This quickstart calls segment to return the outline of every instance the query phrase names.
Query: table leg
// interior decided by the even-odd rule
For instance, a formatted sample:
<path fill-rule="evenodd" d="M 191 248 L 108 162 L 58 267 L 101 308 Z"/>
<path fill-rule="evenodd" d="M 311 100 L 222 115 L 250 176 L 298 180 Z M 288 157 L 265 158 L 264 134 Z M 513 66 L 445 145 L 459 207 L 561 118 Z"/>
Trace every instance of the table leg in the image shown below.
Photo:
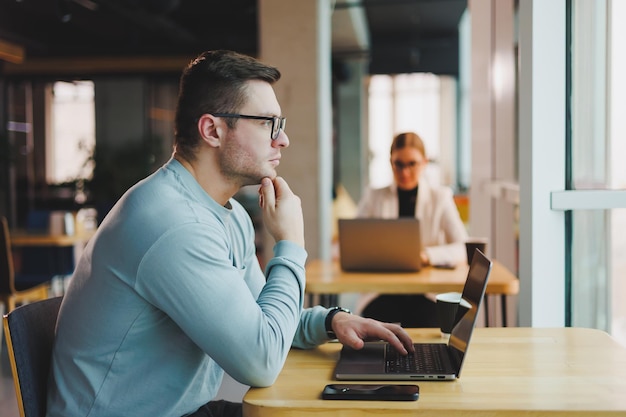
<path fill-rule="evenodd" d="M 333 294 L 329 295 L 329 306 L 331 307 L 340 305 L 339 304 L 339 300 L 338 302 L 339 296 L 336 294 Z"/>
<path fill-rule="evenodd" d="M 489 309 L 489 297 L 486 293 L 484 296 L 484 301 L 483 303 L 485 315 L 485 325 L 486 327 L 490 327 L 489 324 L 490 324 Z"/>
<path fill-rule="evenodd" d="M 328 294 L 320 294 L 318 297 L 318 301 L 319 305 L 326 307 L 328 306 L 327 295 Z"/>
<path fill-rule="evenodd" d="M 338 295 L 336 294 L 322 294 L 319 296 L 320 304 L 321 305 L 325 307 L 333 307 L 338 305 Z"/>

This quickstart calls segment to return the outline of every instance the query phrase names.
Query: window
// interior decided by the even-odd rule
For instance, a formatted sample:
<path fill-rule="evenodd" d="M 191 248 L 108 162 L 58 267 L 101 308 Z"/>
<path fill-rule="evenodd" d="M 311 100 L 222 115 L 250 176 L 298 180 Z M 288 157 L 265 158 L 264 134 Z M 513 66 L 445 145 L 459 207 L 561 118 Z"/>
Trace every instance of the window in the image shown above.
<path fill-rule="evenodd" d="M 626 143 L 623 139 L 626 126 L 622 116 L 625 109 L 623 72 L 626 67 L 626 57 L 620 42 L 626 35 L 626 30 L 620 23 L 626 15 L 625 2 L 618 1 L 574 0 L 572 4 L 572 45 L 571 49 L 572 89 L 570 100 L 572 117 L 571 136 L 571 176 L 570 181 L 572 190 L 623 190 L 626 185 L 626 169 L 621 160 L 626 150 Z M 622 343 L 626 345 L 626 308 L 620 298 L 624 291 L 624 278 L 626 271 L 626 263 L 624 255 L 626 240 L 621 232 L 626 224 L 626 208 L 608 208 L 604 210 L 574 210 L 572 214 L 571 263 L 571 308 L 569 324 L 573 326 L 598 328 L 610 332 Z"/>
<path fill-rule="evenodd" d="M 369 177 L 371 187 L 382 187 L 390 184 L 393 180 L 389 159 L 389 152 L 392 139 L 397 134 L 408 131 L 416 132 L 424 141 L 428 158 L 431 162 L 425 174 L 431 182 L 452 185 L 453 180 L 456 126 L 456 82 L 454 78 L 425 73 L 390 75 L 375 75 L 370 78 L 369 89 Z M 446 150 L 443 156 L 441 150 Z"/>
<path fill-rule="evenodd" d="M 63 183 L 83 179 L 90 179 L 93 173 L 93 165 L 90 160 L 91 155 L 95 145 L 95 120 L 94 83 L 90 81 L 76 81 L 74 82 L 55 82 L 51 88 L 49 133 L 46 140 L 47 155 L 46 168 L 46 179 L 48 183 L 53 184 Z"/>

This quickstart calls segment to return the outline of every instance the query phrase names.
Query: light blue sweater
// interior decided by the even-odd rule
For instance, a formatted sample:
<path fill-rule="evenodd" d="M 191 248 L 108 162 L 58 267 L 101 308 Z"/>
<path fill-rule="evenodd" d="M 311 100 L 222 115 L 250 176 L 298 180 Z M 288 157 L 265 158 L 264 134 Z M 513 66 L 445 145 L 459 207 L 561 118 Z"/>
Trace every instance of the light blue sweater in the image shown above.
<path fill-rule="evenodd" d="M 220 205 L 207 195 L 187 170 L 173 158 L 158 171 L 129 190 L 111 211 L 85 249 L 63 301 L 58 321 L 48 396 L 48 417 L 182 416 L 190 413 L 216 396 L 224 371 L 241 383 L 253 386 L 268 386 L 274 382 L 283 365 L 290 347 L 310 348 L 326 341 L 324 320 L 328 310 L 321 307 L 303 310 L 306 251 L 294 243 L 282 240 L 274 246 L 274 255 L 263 274 L 256 259 L 252 221 L 243 207 L 232 198 L 228 208 Z"/>

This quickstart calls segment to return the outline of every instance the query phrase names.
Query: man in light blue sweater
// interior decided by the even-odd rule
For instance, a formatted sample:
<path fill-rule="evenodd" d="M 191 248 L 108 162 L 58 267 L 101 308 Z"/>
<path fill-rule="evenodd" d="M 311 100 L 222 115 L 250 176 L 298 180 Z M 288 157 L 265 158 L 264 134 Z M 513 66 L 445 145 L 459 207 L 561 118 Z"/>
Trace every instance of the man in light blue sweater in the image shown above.
<path fill-rule="evenodd" d="M 366 339 L 386 339 L 402 352 L 412 349 L 410 338 L 399 326 L 358 317 L 338 309 L 318 307 L 303 309 L 306 255 L 301 201 L 276 172 L 282 148 L 289 145 L 283 116 L 271 84 L 280 78 L 278 70 L 246 56 L 226 51 L 205 52 L 188 65 L 181 78 L 177 111 L 174 155 L 162 168 L 127 191 L 104 220 L 82 255 L 60 309 L 48 394 L 48 417 L 241 416 L 241 404 L 213 401 L 225 371 L 242 384 L 265 387 L 275 382 L 291 346 L 310 349 L 336 336 L 340 342 L 359 349 Z M 274 255 L 263 274 L 256 257 L 255 234 L 249 215 L 232 197 L 242 186 L 260 184 L 259 199 L 264 225 L 275 240 Z"/>

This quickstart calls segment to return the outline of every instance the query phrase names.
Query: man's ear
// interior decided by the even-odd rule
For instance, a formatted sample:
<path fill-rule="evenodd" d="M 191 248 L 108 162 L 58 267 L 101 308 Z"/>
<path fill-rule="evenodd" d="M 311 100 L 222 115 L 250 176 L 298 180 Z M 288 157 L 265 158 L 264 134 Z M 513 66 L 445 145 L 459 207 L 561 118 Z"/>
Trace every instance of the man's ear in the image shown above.
<path fill-rule="evenodd" d="M 208 144 L 213 147 L 220 147 L 222 138 L 225 136 L 226 130 L 225 132 L 226 127 L 223 122 L 223 120 L 210 114 L 204 114 L 199 118 L 197 127 L 201 138 Z"/>

